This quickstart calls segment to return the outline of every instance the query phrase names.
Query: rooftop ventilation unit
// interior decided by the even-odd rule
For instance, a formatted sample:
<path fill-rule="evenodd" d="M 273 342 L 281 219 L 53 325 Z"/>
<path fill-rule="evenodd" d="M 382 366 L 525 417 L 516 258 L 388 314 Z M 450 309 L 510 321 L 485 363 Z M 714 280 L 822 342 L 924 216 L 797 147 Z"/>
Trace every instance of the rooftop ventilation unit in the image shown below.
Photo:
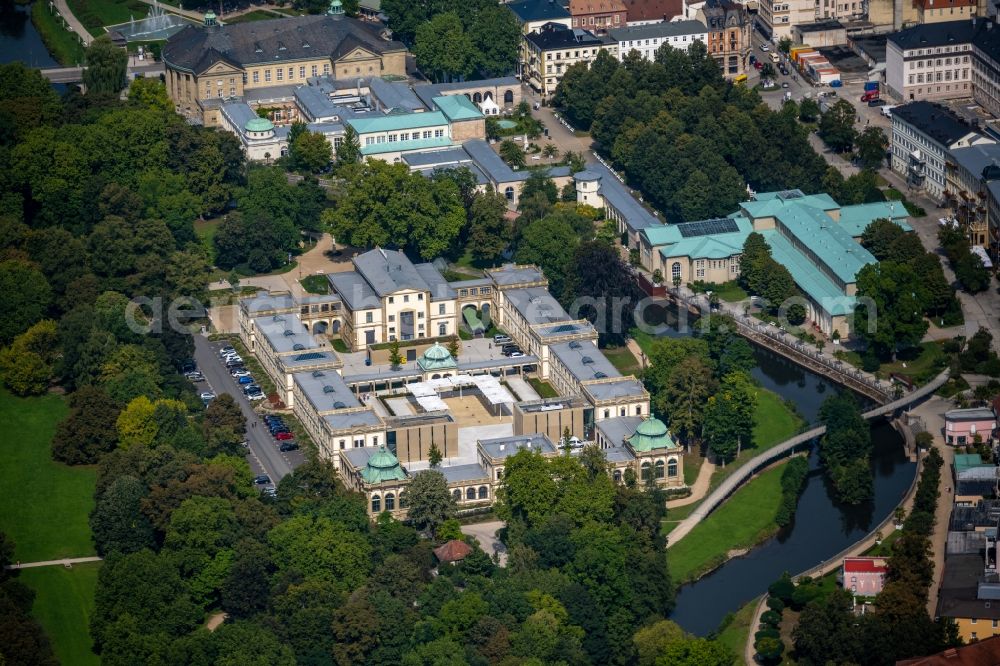
<path fill-rule="evenodd" d="M 288 329 L 284 329 L 283 335 L 287 337 L 294 336 L 295 334 L 292 330 Z"/>
<path fill-rule="evenodd" d="M 588 356 L 584 356 L 582 359 L 582 363 L 585 365 L 589 365 L 594 363 L 592 362 L 594 362 L 592 358 Z"/>
<path fill-rule="evenodd" d="M 333 387 L 329 385 L 324 385 L 323 390 L 325 394 L 331 393 L 335 393 L 336 389 Z"/>
<path fill-rule="evenodd" d="M 312 372 L 312 377 L 316 378 L 320 377 L 325 376 L 325 372 L 318 370 L 316 370 Z"/>

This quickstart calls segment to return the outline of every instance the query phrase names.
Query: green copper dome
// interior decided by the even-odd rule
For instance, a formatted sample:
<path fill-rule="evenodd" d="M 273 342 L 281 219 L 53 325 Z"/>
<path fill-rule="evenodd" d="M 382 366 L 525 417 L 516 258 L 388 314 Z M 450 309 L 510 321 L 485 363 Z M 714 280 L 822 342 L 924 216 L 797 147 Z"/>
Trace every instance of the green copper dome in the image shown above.
<path fill-rule="evenodd" d="M 453 369 L 457 367 L 457 363 L 446 348 L 436 343 L 426 351 L 417 362 L 419 367 L 425 371 L 448 369 Z"/>
<path fill-rule="evenodd" d="M 655 449 L 676 448 L 674 443 L 665 424 L 655 417 L 651 417 L 638 425 L 634 434 L 628 438 L 628 442 L 636 452 L 647 452 Z"/>
<path fill-rule="evenodd" d="M 397 458 L 382 445 L 369 459 L 365 467 L 361 472 L 362 479 L 367 483 L 375 484 L 387 481 L 405 480 L 406 476 Z"/>
<path fill-rule="evenodd" d="M 258 118 L 251 118 L 245 125 L 245 130 L 249 132 L 267 132 L 275 130 L 272 122 L 265 118 Z"/>
<path fill-rule="evenodd" d="M 341 15 L 345 13 L 341 0 L 331 0 L 326 14 L 333 15 Z"/>

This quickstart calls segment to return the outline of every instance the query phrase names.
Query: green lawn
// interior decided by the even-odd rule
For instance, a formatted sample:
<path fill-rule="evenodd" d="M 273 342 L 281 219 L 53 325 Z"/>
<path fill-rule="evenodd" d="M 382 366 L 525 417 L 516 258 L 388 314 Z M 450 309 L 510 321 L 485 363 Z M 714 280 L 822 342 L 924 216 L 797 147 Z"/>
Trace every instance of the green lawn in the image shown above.
<path fill-rule="evenodd" d="M 714 488 L 746 462 L 760 453 L 790 438 L 802 430 L 806 424 L 802 419 L 787 406 L 779 395 L 764 389 L 759 389 L 754 436 L 755 446 L 743 450 L 735 460 L 724 467 L 718 466 L 713 474 L 710 488 Z"/>
<path fill-rule="evenodd" d="M 650 356 L 653 343 L 657 338 L 650 334 L 637 329 L 635 329 L 630 332 L 631 337 L 636 341 L 640 348 L 646 355 L 648 357 Z"/>
<path fill-rule="evenodd" d="M 349 349 L 346 343 L 341 338 L 337 337 L 335 338 L 331 338 L 331 345 L 335 351 L 342 353 L 349 353 Z"/>
<path fill-rule="evenodd" d="M 692 486 L 697 478 L 702 465 L 705 459 L 696 453 L 689 456 L 685 456 L 683 471 L 685 485 Z"/>
<path fill-rule="evenodd" d="M 206 249 L 214 262 L 216 252 L 214 244 L 214 237 L 224 218 L 220 217 L 218 218 L 203 220 L 196 220 L 194 223 L 194 230 L 196 235 L 201 243 Z"/>
<path fill-rule="evenodd" d="M 52 643 L 54 651 L 60 663 L 85 666 L 100 664 L 100 658 L 91 651 L 91 639 L 89 633 L 90 618 L 94 610 L 94 598 L 100 562 L 75 565 L 70 569 L 59 566 L 45 567 L 23 570 L 18 578 L 36 592 L 32 613 L 41 624 Z"/>
<path fill-rule="evenodd" d="M 319 274 L 315 275 L 309 275 L 299 281 L 305 291 L 314 294 L 329 294 L 329 282 L 325 274 Z"/>
<path fill-rule="evenodd" d="M 753 617 L 759 598 L 755 598 L 744 605 L 733 615 L 732 620 L 719 633 L 716 640 L 727 647 L 734 655 L 740 658 L 737 663 L 741 662 L 745 646 L 750 633 Z"/>
<path fill-rule="evenodd" d="M 65 28 L 62 23 L 48 8 L 47 4 L 43 2 L 35 2 L 31 9 L 32 21 L 46 46 L 56 60 L 63 66 L 74 66 L 82 63 L 84 59 L 84 49 L 77 36 Z"/>
<path fill-rule="evenodd" d="M 281 18 L 281 17 L 270 12 L 255 10 L 230 19 L 225 19 L 222 21 L 226 24 L 230 24 L 251 22 Z"/>
<path fill-rule="evenodd" d="M 6 490 L 0 503 L 0 529 L 9 535 L 16 544 L 15 559 L 24 562 L 93 555 L 95 551 L 91 539 L 88 517 L 94 505 L 95 467 L 72 467 L 54 462 L 50 455 L 50 444 L 56 425 L 68 412 L 64 399 L 56 395 L 28 398 L 17 398 L 5 390 L 0 390 L 0 419 L 6 435 L 0 439 L 0 486 Z"/>
<path fill-rule="evenodd" d="M 734 281 L 730 281 L 722 284 L 714 284 L 710 283 L 691 285 L 692 290 L 698 293 L 704 293 L 711 290 L 721 300 L 727 302 L 739 302 L 747 299 L 749 295 L 741 286 Z"/>
<path fill-rule="evenodd" d="M 602 349 L 605 356 L 615 367 L 618 371 L 624 375 L 636 374 L 641 370 L 637 360 L 630 350 L 626 346 Z"/>
<path fill-rule="evenodd" d="M 882 364 L 877 373 L 881 378 L 888 378 L 891 373 L 897 373 L 906 375 L 914 380 L 918 384 L 926 383 L 940 372 L 947 364 L 948 358 L 942 348 L 942 343 L 938 341 L 921 342 L 922 349 L 917 357 L 909 360 L 898 359 L 894 362 Z"/>
<path fill-rule="evenodd" d="M 783 463 L 766 471 L 740 488 L 731 498 L 699 524 L 682 540 L 668 550 L 668 559 L 673 579 L 679 584 L 692 581 L 723 563 L 727 558 L 727 553 L 731 550 L 751 547 L 772 534 L 777 528 L 773 520 L 782 496 L 780 479 L 784 467 Z"/>
<path fill-rule="evenodd" d="M 557 397 L 559 394 L 550 384 L 536 377 L 528 377 L 527 380 L 530 385 L 534 388 L 541 398 L 550 398 Z"/>
<path fill-rule="evenodd" d="M 151 7 L 139 0 L 67 0 L 70 9 L 93 36 L 104 34 L 103 27 L 110 25 L 129 22 L 133 18 L 138 20 L 146 17 Z"/>

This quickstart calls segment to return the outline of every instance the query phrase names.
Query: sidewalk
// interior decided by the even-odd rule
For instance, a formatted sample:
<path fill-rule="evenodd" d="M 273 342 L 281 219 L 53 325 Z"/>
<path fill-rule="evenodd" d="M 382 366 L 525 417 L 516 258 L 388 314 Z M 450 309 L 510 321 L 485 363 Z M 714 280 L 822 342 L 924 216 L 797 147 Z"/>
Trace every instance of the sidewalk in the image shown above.
<path fill-rule="evenodd" d="M 691 495 L 679 499 L 667 501 L 667 509 L 676 508 L 692 504 L 701 500 L 709 491 L 712 476 L 717 466 L 706 458 L 703 461 L 695 482 L 691 487 Z"/>
<path fill-rule="evenodd" d="M 17 570 L 50 566 L 59 566 L 70 567 L 74 564 L 103 561 L 103 558 L 96 556 L 91 557 L 71 558 L 25 563 L 18 562 L 14 564 L 4 567 L 10 570 Z"/>
<path fill-rule="evenodd" d="M 68 24 L 70 30 L 78 35 L 86 46 L 90 45 L 94 38 L 72 12 L 67 4 L 66 0 L 53 0 L 57 11 Z"/>

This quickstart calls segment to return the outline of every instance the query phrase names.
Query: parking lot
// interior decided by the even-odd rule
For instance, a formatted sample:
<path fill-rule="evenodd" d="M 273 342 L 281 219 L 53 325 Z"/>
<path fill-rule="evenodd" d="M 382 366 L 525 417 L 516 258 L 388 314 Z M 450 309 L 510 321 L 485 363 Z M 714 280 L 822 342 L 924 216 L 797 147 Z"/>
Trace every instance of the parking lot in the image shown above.
<path fill-rule="evenodd" d="M 241 409 L 247 421 L 246 439 L 248 446 L 246 458 L 254 475 L 266 474 L 274 485 L 305 460 L 302 450 L 279 452 L 280 441 L 273 438 L 260 415 L 254 411 L 254 406 L 244 394 L 219 355 L 219 350 L 227 344 L 223 342 L 211 342 L 202 336 L 195 336 L 195 359 L 199 371 L 205 376 L 205 382 L 197 384 L 199 392 L 210 390 L 217 396 L 225 393 L 231 395 Z"/>

